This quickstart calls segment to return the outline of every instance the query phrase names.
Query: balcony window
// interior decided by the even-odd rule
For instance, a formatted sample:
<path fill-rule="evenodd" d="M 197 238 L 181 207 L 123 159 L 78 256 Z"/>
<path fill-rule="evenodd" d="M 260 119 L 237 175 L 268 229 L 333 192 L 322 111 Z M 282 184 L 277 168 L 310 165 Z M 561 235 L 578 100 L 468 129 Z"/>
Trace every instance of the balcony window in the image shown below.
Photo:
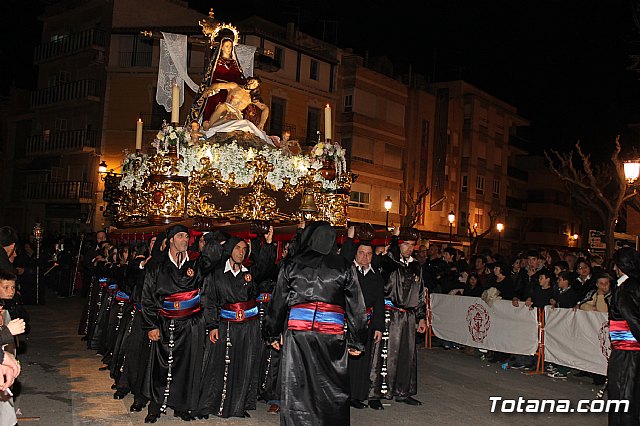
<path fill-rule="evenodd" d="M 310 79 L 313 80 L 317 81 L 318 79 L 318 61 L 314 60 L 311 60 L 310 65 Z"/>
<path fill-rule="evenodd" d="M 369 209 L 370 198 L 369 193 L 363 192 L 352 191 L 350 194 L 350 199 L 349 206 L 358 208 Z"/>

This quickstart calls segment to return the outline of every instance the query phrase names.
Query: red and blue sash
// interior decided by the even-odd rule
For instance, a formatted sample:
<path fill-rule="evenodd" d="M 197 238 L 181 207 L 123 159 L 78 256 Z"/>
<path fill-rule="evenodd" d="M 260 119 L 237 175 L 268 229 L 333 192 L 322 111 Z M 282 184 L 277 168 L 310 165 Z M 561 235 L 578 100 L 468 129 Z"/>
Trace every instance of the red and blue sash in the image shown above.
<path fill-rule="evenodd" d="M 252 300 L 252 301 L 234 303 L 232 304 L 227 304 L 223 305 L 219 315 L 221 319 L 232 322 L 242 322 L 250 320 L 257 319 L 259 311 L 256 302 Z"/>
<path fill-rule="evenodd" d="M 115 293 L 116 301 L 120 302 L 121 301 L 129 301 L 130 297 L 128 294 L 123 291 L 119 290 Z"/>
<path fill-rule="evenodd" d="M 385 303 L 385 308 L 386 310 L 404 312 L 409 312 L 406 310 L 395 306 L 391 300 L 386 298 L 384 299 Z"/>
<path fill-rule="evenodd" d="M 625 350 L 640 351 L 640 345 L 631 332 L 627 321 L 623 320 L 609 320 L 611 346 L 615 349 L 620 350 Z"/>
<path fill-rule="evenodd" d="M 199 290 L 197 289 L 192 291 L 176 293 L 168 296 L 164 300 L 163 307 L 160 311 L 160 315 L 167 318 L 183 318 L 188 317 L 200 311 L 201 309 Z"/>
<path fill-rule="evenodd" d="M 256 299 L 257 302 L 264 303 L 268 303 L 271 299 L 271 293 L 260 293 L 260 294 Z"/>
<path fill-rule="evenodd" d="M 304 331 L 314 331 L 325 334 L 344 334 L 344 309 L 340 306 L 322 302 L 309 302 L 295 305 L 291 307 L 289 316 L 288 327 L 291 330 Z"/>

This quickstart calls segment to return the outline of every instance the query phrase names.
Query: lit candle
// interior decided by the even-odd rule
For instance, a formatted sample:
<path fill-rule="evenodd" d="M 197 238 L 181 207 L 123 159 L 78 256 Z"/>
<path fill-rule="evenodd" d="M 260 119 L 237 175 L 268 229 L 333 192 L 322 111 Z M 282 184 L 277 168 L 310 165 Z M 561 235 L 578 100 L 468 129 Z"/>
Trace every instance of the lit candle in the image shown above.
<path fill-rule="evenodd" d="M 141 118 L 139 118 L 137 122 L 136 137 L 136 150 L 141 150 L 142 146 L 143 123 L 143 122 Z"/>
<path fill-rule="evenodd" d="M 172 87 L 172 100 L 171 123 L 178 123 L 179 121 L 180 96 L 180 91 L 178 86 L 175 82 Z"/>
<path fill-rule="evenodd" d="M 325 112 L 325 140 L 329 140 L 332 138 L 331 129 L 331 109 L 329 104 L 327 104 L 324 110 Z"/>

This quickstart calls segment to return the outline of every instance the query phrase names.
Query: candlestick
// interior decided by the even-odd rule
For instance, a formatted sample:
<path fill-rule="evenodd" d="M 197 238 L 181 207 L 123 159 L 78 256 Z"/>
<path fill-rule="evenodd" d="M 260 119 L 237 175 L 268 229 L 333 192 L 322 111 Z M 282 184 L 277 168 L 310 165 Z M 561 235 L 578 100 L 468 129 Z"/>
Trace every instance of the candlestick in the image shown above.
<path fill-rule="evenodd" d="M 178 85 L 174 83 L 172 89 L 172 100 L 171 123 L 178 123 L 179 121 L 180 96 L 180 91 Z"/>
<path fill-rule="evenodd" d="M 141 118 L 140 117 L 137 121 L 136 138 L 136 150 L 141 150 L 142 146 L 143 123 L 143 122 Z"/>
<path fill-rule="evenodd" d="M 329 104 L 327 104 L 324 111 L 325 111 L 325 140 L 329 140 L 332 138 L 331 129 L 331 109 Z"/>

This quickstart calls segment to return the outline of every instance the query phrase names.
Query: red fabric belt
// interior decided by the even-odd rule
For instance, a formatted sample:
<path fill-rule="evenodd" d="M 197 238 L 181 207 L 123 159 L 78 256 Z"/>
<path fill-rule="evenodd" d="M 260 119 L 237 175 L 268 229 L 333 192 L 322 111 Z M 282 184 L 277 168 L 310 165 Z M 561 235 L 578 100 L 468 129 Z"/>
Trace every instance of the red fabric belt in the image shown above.
<path fill-rule="evenodd" d="M 260 317 L 257 314 L 257 303 L 254 299 L 250 301 L 233 303 L 234 304 L 225 304 L 222 306 L 222 310 L 227 312 L 221 312 L 221 320 L 233 322 L 242 322 L 254 320 Z"/>
<path fill-rule="evenodd" d="M 160 315 L 167 318 L 186 318 L 200 311 L 201 307 L 199 300 L 199 289 L 191 291 L 177 293 L 167 296 L 164 300 L 163 306 L 164 305 L 173 303 L 173 309 L 168 309 L 164 308 L 159 311 Z M 192 301 L 197 298 L 197 303 L 192 303 Z M 187 307 L 182 307 L 181 304 L 188 305 Z"/>

